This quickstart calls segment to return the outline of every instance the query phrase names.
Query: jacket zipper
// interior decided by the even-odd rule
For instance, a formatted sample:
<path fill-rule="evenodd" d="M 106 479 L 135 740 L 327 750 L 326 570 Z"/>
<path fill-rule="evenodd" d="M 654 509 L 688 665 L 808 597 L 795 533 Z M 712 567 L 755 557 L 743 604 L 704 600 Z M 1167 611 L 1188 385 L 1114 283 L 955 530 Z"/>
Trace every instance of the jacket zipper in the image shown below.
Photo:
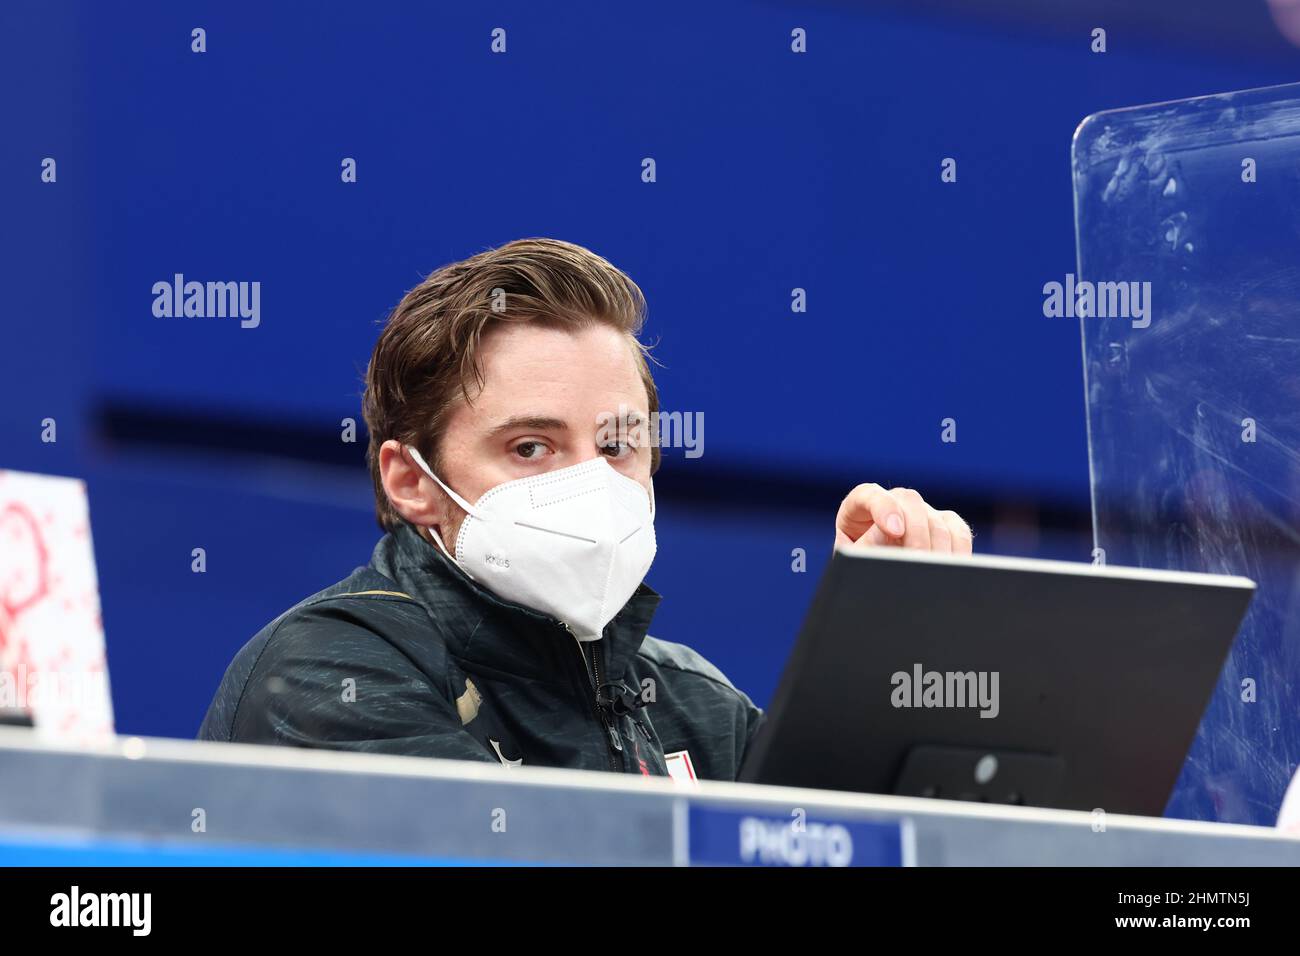
<path fill-rule="evenodd" d="M 598 655 L 593 647 L 589 665 L 584 642 L 580 641 L 568 625 L 562 623 L 562 627 L 573 636 L 579 651 L 585 675 L 592 685 L 593 693 L 591 700 L 593 713 L 606 733 L 610 748 L 609 756 L 610 770 L 621 773 L 623 769 L 621 754 L 624 748 L 617 730 L 613 723 L 607 718 L 600 706 L 599 694 L 600 678 Z M 597 642 L 588 642 L 594 645 Z"/>
<path fill-rule="evenodd" d="M 596 650 L 595 644 L 599 642 L 590 642 L 592 667 L 595 675 L 595 684 L 597 691 L 597 706 L 599 710 L 599 687 L 601 683 L 599 667 L 599 655 Z M 652 743 L 653 739 L 647 728 L 634 712 L 631 717 L 633 723 L 648 743 Z M 605 722 L 611 734 L 611 739 L 618 752 L 623 750 L 622 744 L 613 723 Z M 604 712 L 598 711 L 603 716 Z M 580 647 L 586 647 L 580 643 Z"/>

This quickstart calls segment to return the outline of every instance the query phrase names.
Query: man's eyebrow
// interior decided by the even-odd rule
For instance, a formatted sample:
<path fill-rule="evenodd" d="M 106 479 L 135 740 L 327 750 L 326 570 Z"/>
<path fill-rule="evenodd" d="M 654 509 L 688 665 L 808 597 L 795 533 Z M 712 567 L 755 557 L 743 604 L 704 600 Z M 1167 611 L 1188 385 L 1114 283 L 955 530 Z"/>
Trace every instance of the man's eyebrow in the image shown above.
<path fill-rule="evenodd" d="M 557 418 L 542 416 L 512 416 L 492 428 L 490 434 L 494 436 L 503 433 L 516 430 L 558 431 L 568 431 L 567 423 Z"/>

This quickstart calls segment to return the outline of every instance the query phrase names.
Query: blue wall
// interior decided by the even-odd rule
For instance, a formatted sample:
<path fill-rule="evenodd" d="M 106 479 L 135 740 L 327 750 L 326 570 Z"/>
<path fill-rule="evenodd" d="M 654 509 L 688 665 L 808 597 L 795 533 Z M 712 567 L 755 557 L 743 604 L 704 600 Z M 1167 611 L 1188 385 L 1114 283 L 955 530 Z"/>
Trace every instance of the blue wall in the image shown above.
<path fill-rule="evenodd" d="M 837 499 L 857 480 L 913 486 L 972 517 L 980 550 L 1088 559 L 1088 479 L 1078 325 L 1042 317 L 1042 284 L 1074 270 L 1069 141 L 1080 118 L 1100 109 L 1294 80 L 1300 56 L 1235 40 L 1213 52 L 1113 16 L 1108 54 L 1089 53 L 1087 30 L 1029 19 L 859 4 L 712 3 L 616 8 L 611 4 L 383 5 L 7 3 L 0 17 L 0 79 L 11 92 L 0 167 L 0 252 L 6 297 L 0 368 L 0 466 L 88 479 L 118 724 L 123 732 L 192 736 L 229 656 L 273 615 L 365 562 L 377 536 L 359 444 L 339 442 L 340 419 L 359 416 L 360 378 L 380 321 L 404 292 L 437 266 L 514 238 L 544 234 L 588 245 L 629 272 L 647 293 L 664 409 L 705 413 L 705 455 L 666 454 L 659 489 L 661 555 L 649 581 L 666 596 L 653 632 L 692 644 L 766 704 L 829 548 Z M 262 323 L 153 317 L 151 286 L 180 272 L 193 279 L 261 281 Z M 790 53 L 789 31 L 807 28 L 809 53 Z M 58 158 L 58 184 L 39 182 L 43 157 Z M 40 442 L 40 419 L 59 420 L 58 444 Z M 508 54 L 492 56 L 489 32 L 508 29 Z M 356 157 L 359 182 L 340 182 L 341 158 Z M 940 419 L 958 420 L 958 443 L 940 442 Z M 208 53 L 189 52 L 192 27 L 206 28 Z M 940 182 L 941 159 L 957 158 L 958 183 Z M 791 573 L 791 550 L 808 548 L 808 573 Z M 641 159 L 657 159 L 658 183 L 640 182 Z M 208 551 L 208 573 L 190 573 L 193 547 Z M 791 314 L 792 288 L 807 289 L 808 312 Z"/>

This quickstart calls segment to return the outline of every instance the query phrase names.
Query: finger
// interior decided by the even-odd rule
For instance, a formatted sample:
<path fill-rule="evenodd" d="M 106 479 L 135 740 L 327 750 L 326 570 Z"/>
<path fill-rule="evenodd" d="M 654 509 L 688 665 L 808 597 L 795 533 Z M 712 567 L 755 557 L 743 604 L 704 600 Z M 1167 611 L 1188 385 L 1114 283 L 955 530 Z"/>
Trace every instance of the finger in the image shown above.
<path fill-rule="evenodd" d="M 927 515 L 930 533 L 931 550 L 936 553 L 949 554 L 953 553 L 953 541 L 951 532 L 947 523 L 940 513 L 927 505 Z"/>
<path fill-rule="evenodd" d="M 931 546 L 928 507 L 918 492 L 912 489 L 898 488 L 891 490 L 891 495 L 903 511 L 906 525 L 902 543 L 903 547 L 921 550 L 929 550 Z"/>
<path fill-rule="evenodd" d="M 878 526 L 892 537 L 903 538 L 906 528 L 906 519 L 898 501 L 877 484 L 862 484 L 855 487 L 843 500 L 836 518 L 836 542 L 841 545 L 846 540 L 856 542 L 874 526 Z"/>
<path fill-rule="evenodd" d="M 878 524 L 868 531 L 860 541 L 867 541 L 871 546 L 882 547 L 901 547 L 902 538 L 889 537 Z"/>
<path fill-rule="evenodd" d="M 971 530 L 964 520 L 956 513 L 952 511 L 944 511 L 939 513 L 949 530 L 952 540 L 952 553 L 970 555 L 973 550 L 973 535 Z"/>
<path fill-rule="evenodd" d="M 859 537 L 856 542 L 850 542 L 847 537 L 841 547 L 846 550 L 853 550 L 858 549 L 865 550 L 877 547 L 901 547 L 901 539 L 892 538 L 885 533 L 879 525 L 873 525 L 866 533 Z"/>

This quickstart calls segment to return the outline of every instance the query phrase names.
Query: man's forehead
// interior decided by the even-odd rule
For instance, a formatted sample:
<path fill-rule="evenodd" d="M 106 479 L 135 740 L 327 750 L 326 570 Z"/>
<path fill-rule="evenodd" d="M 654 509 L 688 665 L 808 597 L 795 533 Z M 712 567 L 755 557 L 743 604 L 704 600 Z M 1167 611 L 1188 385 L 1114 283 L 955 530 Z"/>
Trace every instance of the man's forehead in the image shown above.
<path fill-rule="evenodd" d="M 538 426 L 589 427 L 610 416 L 646 418 L 648 402 L 646 387 L 634 357 L 635 344 L 625 335 L 607 327 L 568 330 L 509 325 L 495 329 L 484 339 L 479 387 L 470 390 L 467 410 L 477 423 L 494 429 L 513 420 L 535 419 Z"/>

